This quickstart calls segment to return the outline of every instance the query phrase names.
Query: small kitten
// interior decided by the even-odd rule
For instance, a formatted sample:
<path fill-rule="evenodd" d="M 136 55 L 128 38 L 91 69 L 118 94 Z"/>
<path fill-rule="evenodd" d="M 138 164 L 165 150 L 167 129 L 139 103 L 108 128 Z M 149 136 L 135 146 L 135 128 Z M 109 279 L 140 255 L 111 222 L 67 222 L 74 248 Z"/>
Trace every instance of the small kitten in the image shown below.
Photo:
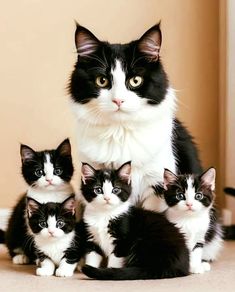
<path fill-rule="evenodd" d="M 34 261 L 35 257 L 34 251 L 31 244 L 32 238 L 28 233 L 25 219 L 26 201 L 27 195 L 41 203 L 45 203 L 49 201 L 54 202 L 62 202 L 74 193 L 73 189 L 70 183 L 73 173 L 73 167 L 71 153 L 71 148 L 69 139 L 65 139 L 55 150 L 48 150 L 37 152 L 28 146 L 26 145 L 21 145 L 20 151 L 22 163 L 22 176 L 29 186 L 26 194 L 22 195 L 20 199 L 14 208 L 8 224 L 5 236 L 5 241 L 14 264 L 25 264 Z"/>
<path fill-rule="evenodd" d="M 50 276 L 54 274 L 60 277 L 67 277 L 72 276 L 78 262 L 83 254 L 82 249 L 78 243 L 80 242 L 79 237 L 76 233 L 75 226 L 76 226 L 75 207 L 75 199 L 73 195 L 61 203 L 49 202 L 45 204 L 41 204 L 35 200 L 27 197 L 27 223 L 29 227 L 29 231 L 33 239 L 33 243 L 37 259 L 37 264 L 41 266 L 36 269 L 36 274 L 40 276 Z"/>
<path fill-rule="evenodd" d="M 131 206 L 130 201 L 131 189 L 131 164 L 129 162 L 124 164 L 118 169 L 106 169 L 96 170 L 85 162 L 82 166 L 82 181 L 81 190 L 84 197 L 85 210 L 83 219 L 87 230 L 88 235 L 86 263 L 82 270 L 88 277 L 105 280 L 125 280 L 146 279 L 169 278 L 189 275 L 189 254 L 183 234 L 180 233 L 179 229 L 166 219 L 164 215 L 147 210 Z M 107 268 L 99 268 L 103 257 L 107 257 Z"/>
<path fill-rule="evenodd" d="M 165 168 L 164 175 L 164 197 L 168 207 L 165 213 L 169 221 L 176 224 L 185 235 L 190 253 L 190 269 L 191 273 L 203 273 L 211 269 L 208 261 L 215 260 L 222 246 L 222 231 L 220 223 L 218 222 L 217 213 L 214 205 L 215 193 L 214 195 L 215 183 L 215 177 L 216 173 L 214 168 L 209 168 L 207 171 L 200 175 L 179 175 L 177 176 L 169 170 Z"/>

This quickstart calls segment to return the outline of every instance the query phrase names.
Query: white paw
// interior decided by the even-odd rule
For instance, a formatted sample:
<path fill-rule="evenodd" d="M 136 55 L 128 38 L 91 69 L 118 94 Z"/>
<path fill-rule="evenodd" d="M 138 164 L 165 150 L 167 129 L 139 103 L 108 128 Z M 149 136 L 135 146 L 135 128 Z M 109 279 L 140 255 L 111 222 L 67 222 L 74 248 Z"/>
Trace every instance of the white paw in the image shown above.
<path fill-rule="evenodd" d="M 206 262 L 202 262 L 203 268 L 204 266 L 204 271 L 206 272 L 211 270 L 211 267 L 210 263 Z"/>
<path fill-rule="evenodd" d="M 12 259 L 13 264 L 19 265 L 28 264 L 29 262 L 29 260 L 27 256 L 23 254 L 17 254 L 19 255 L 15 255 Z"/>
<path fill-rule="evenodd" d="M 70 269 L 63 268 L 61 267 L 62 268 L 57 268 L 56 271 L 55 275 L 58 277 L 69 277 L 73 276 L 73 271 Z"/>
<path fill-rule="evenodd" d="M 52 269 L 44 268 L 40 267 L 42 268 L 37 268 L 36 271 L 36 275 L 41 276 L 51 276 L 55 273 L 54 272 Z"/>
<path fill-rule="evenodd" d="M 203 274 L 205 272 L 204 268 L 202 264 L 195 266 L 191 266 L 190 268 L 190 272 L 194 274 Z"/>

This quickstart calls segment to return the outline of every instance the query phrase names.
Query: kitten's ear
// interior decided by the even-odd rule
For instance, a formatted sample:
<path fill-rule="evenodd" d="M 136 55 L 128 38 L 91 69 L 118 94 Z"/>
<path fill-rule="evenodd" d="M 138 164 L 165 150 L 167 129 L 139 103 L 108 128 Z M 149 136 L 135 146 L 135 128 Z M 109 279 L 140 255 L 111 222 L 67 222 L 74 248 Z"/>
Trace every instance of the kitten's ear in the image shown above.
<path fill-rule="evenodd" d="M 210 168 L 200 176 L 200 179 L 202 183 L 202 185 L 204 185 L 210 188 L 211 191 L 214 191 L 215 189 L 215 184 L 216 172 L 215 168 L 212 167 Z"/>
<path fill-rule="evenodd" d="M 173 183 L 177 180 L 177 176 L 174 173 L 167 169 L 164 169 L 164 183 L 163 185 L 165 190 L 169 189 L 168 188 L 168 185 Z"/>
<path fill-rule="evenodd" d="M 33 149 L 26 145 L 22 144 L 21 143 L 20 151 L 22 162 L 25 163 L 25 162 L 33 160 L 35 156 L 35 151 Z"/>
<path fill-rule="evenodd" d="M 63 208 L 68 212 L 73 214 L 71 215 L 74 215 L 76 210 L 76 203 L 75 198 L 76 197 L 72 196 L 70 197 L 63 202 Z"/>
<path fill-rule="evenodd" d="M 131 181 L 131 163 L 130 161 L 125 163 L 117 170 L 117 172 L 119 176 L 122 180 L 127 182 L 129 185 Z"/>
<path fill-rule="evenodd" d="M 82 163 L 81 173 L 81 177 L 84 184 L 86 184 L 86 180 L 89 179 L 93 178 L 95 175 L 96 170 L 93 167 L 86 163 Z"/>
<path fill-rule="evenodd" d="M 100 42 L 89 30 L 82 26 L 76 23 L 75 39 L 76 49 L 77 47 L 77 52 L 79 56 L 87 56 L 95 52 L 97 49 L 100 43 Z"/>
<path fill-rule="evenodd" d="M 151 61 L 156 62 L 159 58 L 159 54 L 161 46 L 162 38 L 162 36 L 160 28 L 160 21 L 159 23 L 150 28 L 147 32 L 145 32 L 143 36 L 138 40 L 138 48 L 140 52 L 144 54 L 149 61 Z"/>
<path fill-rule="evenodd" d="M 68 138 L 66 139 L 58 146 L 56 151 L 61 155 L 59 156 L 71 156 L 71 145 L 69 140 Z"/>
<path fill-rule="evenodd" d="M 36 200 L 29 198 L 27 198 L 27 203 L 26 205 L 28 206 L 26 206 L 29 218 L 30 217 L 31 217 L 34 212 L 38 210 L 41 204 L 36 201 Z"/>

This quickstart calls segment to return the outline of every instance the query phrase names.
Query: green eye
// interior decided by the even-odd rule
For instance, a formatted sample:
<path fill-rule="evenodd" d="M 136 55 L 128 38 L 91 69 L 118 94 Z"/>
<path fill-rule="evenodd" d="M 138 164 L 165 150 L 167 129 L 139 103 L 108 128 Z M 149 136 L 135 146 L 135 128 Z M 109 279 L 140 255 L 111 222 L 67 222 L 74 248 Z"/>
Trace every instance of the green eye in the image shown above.
<path fill-rule="evenodd" d="M 40 221 L 39 224 L 40 227 L 43 228 L 47 228 L 47 222 L 45 221 Z"/>
<path fill-rule="evenodd" d="M 43 174 L 43 170 L 41 169 L 36 169 L 35 171 L 35 175 L 40 178 Z"/>
<path fill-rule="evenodd" d="M 60 167 L 54 169 L 54 175 L 58 175 L 57 176 L 62 174 L 63 171 L 62 168 L 58 168 Z"/>
<path fill-rule="evenodd" d="M 185 197 L 183 193 L 179 193 L 176 195 L 176 199 L 179 201 L 186 199 L 185 198 Z"/>
<path fill-rule="evenodd" d="M 197 192 L 195 195 L 195 199 L 200 201 L 201 200 L 203 199 L 203 194 L 201 192 Z"/>
<path fill-rule="evenodd" d="M 141 86 L 143 82 L 143 78 L 140 76 L 135 76 L 129 79 L 129 84 L 131 88 L 135 89 Z"/>
<path fill-rule="evenodd" d="M 98 195 L 103 193 L 103 191 L 101 187 L 97 187 L 93 189 L 95 190 L 94 191 L 96 195 Z"/>
<path fill-rule="evenodd" d="M 109 82 L 107 78 L 103 76 L 98 76 L 95 81 L 97 86 L 101 88 L 104 88 L 108 86 Z"/>

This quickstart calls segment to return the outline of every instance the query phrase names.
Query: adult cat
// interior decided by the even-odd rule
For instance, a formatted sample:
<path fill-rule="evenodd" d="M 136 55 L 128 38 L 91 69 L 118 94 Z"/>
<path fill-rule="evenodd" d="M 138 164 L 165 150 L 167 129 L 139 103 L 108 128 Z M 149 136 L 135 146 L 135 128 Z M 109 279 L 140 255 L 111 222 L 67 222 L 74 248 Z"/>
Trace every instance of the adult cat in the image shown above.
<path fill-rule="evenodd" d="M 87 162 L 95 167 L 110 166 L 117 168 L 126 161 L 132 161 L 132 197 L 134 203 L 141 202 L 145 208 L 161 211 L 167 206 L 159 206 L 160 199 L 154 196 L 151 186 L 163 182 L 163 172 L 165 167 L 177 173 L 198 173 L 202 171 L 196 148 L 189 133 L 175 117 L 176 107 L 176 97 L 174 91 L 169 85 L 167 77 L 160 60 L 159 54 L 162 38 L 160 25 L 158 24 L 151 28 L 139 39 L 126 44 L 111 44 L 99 40 L 87 29 L 78 24 L 75 33 L 75 41 L 78 54 L 78 59 L 71 77 L 70 86 L 70 91 L 72 99 L 72 105 L 77 121 L 77 132 L 79 156 L 81 160 Z"/>

